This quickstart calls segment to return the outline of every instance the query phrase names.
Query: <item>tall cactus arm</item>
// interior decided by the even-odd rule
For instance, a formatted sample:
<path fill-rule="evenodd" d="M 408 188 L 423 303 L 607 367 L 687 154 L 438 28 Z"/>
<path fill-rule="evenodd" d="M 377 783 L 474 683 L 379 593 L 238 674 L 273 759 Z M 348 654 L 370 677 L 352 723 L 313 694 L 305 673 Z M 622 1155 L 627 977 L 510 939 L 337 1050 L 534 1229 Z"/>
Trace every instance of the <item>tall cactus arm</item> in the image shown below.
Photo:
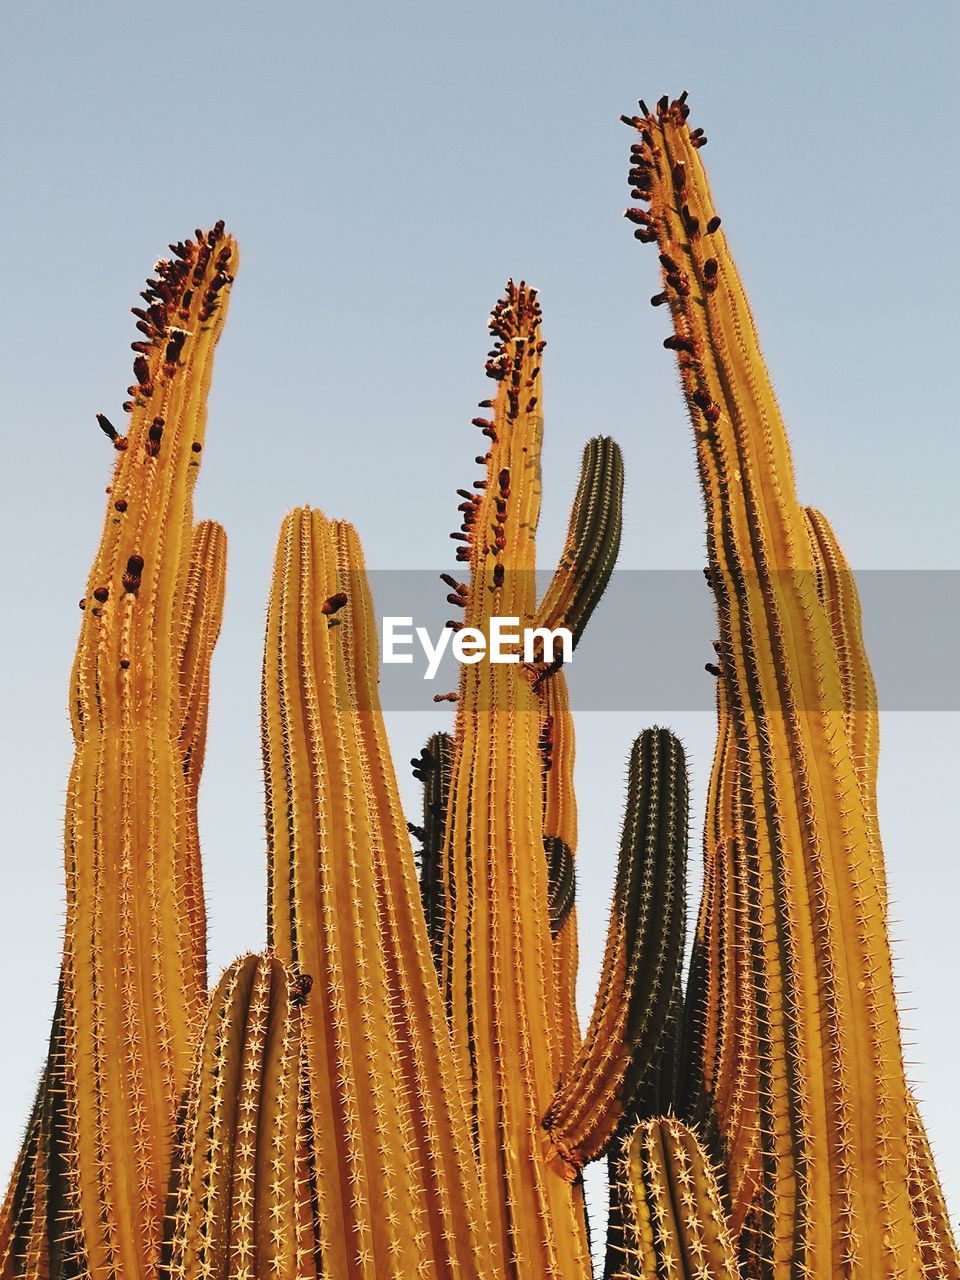
<path fill-rule="evenodd" d="M 608 583 L 618 555 L 622 528 L 623 465 L 620 449 L 612 439 L 597 436 L 585 446 L 578 489 L 571 512 L 566 541 L 558 566 L 538 610 L 537 625 L 553 629 L 561 625 L 570 629 L 575 646 Z"/>
<path fill-rule="evenodd" d="M 190 798 L 180 747 L 182 715 L 177 656 L 191 552 L 192 492 L 203 444 L 206 393 L 238 255 L 220 225 L 207 235 L 175 247 L 172 261 L 159 263 L 145 293 L 130 396 L 128 432 L 122 437 L 104 417 L 101 422 L 117 451 L 101 543 L 91 571 L 71 685 L 71 716 L 76 747 L 68 792 L 66 822 L 67 906 L 59 1024 L 46 1074 L 46 1115 L 56 1128 L 56 1151 L 48 1125 L 42 1183 L 35 1182 L 33 1197 L 45 1199 L 51 1274 L 141 1277 L 157 1264 L 171 1146 L 171 1120 L 189 1069 L 192 1037 L 205 1000 L 202 955 L 199 868 L 191 848 Z"/>
<path fill-rule="evenodd" d="M 578 1058 L 547 1112 L 543 1124 L 570 1160 L 580 1165 L 601 1155 L 644 1082 L 649 1083 L 659 1065 L 659 1056 L 677 1013 L 677 991 L 683 959 L 685 912 L 684 895 L 688 813 L 686 767 L 681 745 L 667 729 L 650 729 L 637 738 L 630 757 L 627 804 L 602 973 L 594 1011 Z"/>
<path fill-rule="evenodd" d="M 843 711 L 843 678 L 832 622 L 820 594 L 820 563 L 796 494 L 787 438 L 758 343 L 748 303 L 719 222 L 700 158 L 703 134 L 689 131 L 685 101 L 661 102 L 657 112 L 636 117 L 633 183 L 650 208 L 627 211 L 642 238 L 658 241 L 665 287 L 655 300 L 667 302 L 674 329 L 665 344 L 675 351 L 695 430 L 698 463 L 707 512 L 711 580 L 718 604 L 722 669 L 735 727 L 745 866 L 755 868 L 763 938 L 757 985 L 767 994 L 768 1018 L 760 1037 L 758 1077 L 769 1082 L 769 1108 L 760 1096 L 762 1136 L 756 1211 L 763 1215 L 753 1266 L 800 1275 L 919 1277 L 919 1247 L 907 1194 L 907 1097 L 886 925 L 886 893 L 871 850 L 871 820 L 863 802 Z"/>
<path fill-rule="evenodd" d="M 590 1265 L 576 1170 L 559 1159 L 540 1123 L 557 1084 L 559 1061 L 547 860 L 544 855 L 544 801 L 541 746 L 543 677 L 539 682 L 521 663 L 493 663 L 488 656 L 461 668 L 444 866 L 457 891 L 448 912 L 448 943 L 442 975 L 460 1078 L 468 1101 L 480 1171 L 500 1265 L 506 1276 L 589 1276 Z M 486 368 L 497 389 L 478 422 L 488 445 L 474 495 L 465 488 L 458 560 L 470 567 L 461 595 L 466 625 L 487 634 L 492 617 L 518 618 L 521 629 L 535 620 L 535 537 L 540 508 L 542 416 L 540 309 L 533 289 L 510 282 L 490 321 L 495 340 Z"/>
<path fill-rule="evenodd" d="M 673 1117 L 645 1120 L 620 1141 L 617 1156 L 610 1161 L 611 1218 L 604 1280 L 739 1280 L 740 1275 L 734 1245 L 727 1227 L 722 1200 L 713 1169 L 695 1133 Z"/>
<path fill-rule="evenodd" d="M 179 742 L 186 784 L 185 843 L 183 862 L 183 888 L 186 907 L 191 924 L 192 950 L 200 986 L 206 986 L 207 964 L 206 911 L 203 892 L 197 808 L 199 788 L 205 753 L 210 687 L 210 666 L 222 619 L 226 568 L 226 534 L 220 526 L 210 521 L 202 521 L 193 530 L 189 567 L 184 592 L 181 626 L 178 645 L 181 715 Z"/>
<path fill-rule="evenodd" d="M 288 514 L 281 529 L 268 614 L 263 691 L 263 727 L 269 859 L 268 933 L 271 945 L 289 966 L 312 979 L 305 1029 L 311 1104 L 325 1190 L 324 1260 L 330 1274 L 349 1279 L 386 1275 L 488 1276 L 475 1169 L 416 882 L 412 851 L 387 750 L 378 698 L 376 629 L 360 548 L 352 528 L 306 508 Z"/>
<path fill-rule="evenodd" d="M 416 833 L 421 841 L 419 876 L 420 892 L 431 952 L 438 975 L 442 968 L 446 907 L 443 864 L 446 820 L 449 794 L 452 747 L 450 736 L 441 732 L 431 736 L 418 758 L 410 762 L 423 786 L 422 825 Z"/>
<path fill-rule="evenodd" d="M 195 1067 L 185 1102 L 171 1185 L 171 1212 L 166 1233 L 162 1274 L 168 1280 L 253 1280 L 274 1275 L 306 1280 L 321 1274 L 313 1216 L 322 1189 L 310 1174 L 310 1117 L 301 1081 L 300 987 L 275 957 L 248 955 L 231 964 L 213 994 L 197 1051 Z"/>

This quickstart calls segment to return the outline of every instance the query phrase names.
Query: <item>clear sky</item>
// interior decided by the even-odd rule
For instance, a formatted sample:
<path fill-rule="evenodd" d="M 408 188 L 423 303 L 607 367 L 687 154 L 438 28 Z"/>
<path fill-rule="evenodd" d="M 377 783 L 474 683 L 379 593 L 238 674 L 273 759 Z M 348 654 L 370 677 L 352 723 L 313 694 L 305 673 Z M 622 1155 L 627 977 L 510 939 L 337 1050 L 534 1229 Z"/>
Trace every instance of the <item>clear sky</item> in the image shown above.
<path fill-rule="evenodd" d="M 0 211 L 5 306 L 0 314 L 5 615 L 0 693 L 5 722 L 0 801 L 5 826 L 0 913 L 0 1018 L 6 1049 L 0 1061 L 0 1167 L 11 1165 L 44 1052 L 62 933 L 62 805 L 71 749 L 64 701 L 86 571 L 95 547 L 112 454 L 93 422 L 98 409 L 116 418 L 129 377 L 132 305 L 151 264 L 167 243 L 223 216 L 240 241 L 242 265 L 216 371 L 197 512 L 223 521 L 231 538 L 226 623 L 215 662 L 212 717 L 202 807 L 213 972 L 263 939 L 264 859 L 258 728 L 259 665 L 269 566 L 280 516 L 306 501 L 356 522 L 373 568 L 441 568 L 456 499 L 476 448 L 468 420 L 482 395 L 487 313 L 509 273 L 540 285 L 546 338 L 543 564 L 556 558 L 584 438 L 601 430 L 621 441 L 627 472 L 623 567 L 696 569 L 703 561 L 703 522 L 688 429 L 661 315 L 645 302 L 657 286 L 655 254 L 637 245 L 622 220 L 628 136 L 616 117 L 646 99 L 688 88 L 724 224 L 744 275 L 792 439 L 802 497 L 827 511 L 856 569 L 955 569 L 958 565 L 955 268 L 950 221 L 957 206 L 957 22 L 948 3 L 630 4 L 611 0 L 444 3 L 97 3 L 6 6 L 2 39 L 6 192 Z M 887 713 L 883 720 L 881 799 L 911 1061 L 955 1215 L 960 1211 L 960 1120 L 953 1085 L 960 1048 L 956 1018 L 959 717 L 953 711 Z M 691 902 L 698 896 L 699 824 L 713 735 L 712 716 L 656 707 L 579 719 L 580 891 L 584 1014 L 598 973 L 629 743 L 646 722 L 673 723 L 689 744 L 696 816 L 691 861 Z M 405 761 L 442 719 L 425 697 L 424 712 L 391 715 L 397 761 Z M 867 640 L 892 622 L 879 609 L 867 618 Z M 412 813 L 416 790 L 402 772 Z"/>

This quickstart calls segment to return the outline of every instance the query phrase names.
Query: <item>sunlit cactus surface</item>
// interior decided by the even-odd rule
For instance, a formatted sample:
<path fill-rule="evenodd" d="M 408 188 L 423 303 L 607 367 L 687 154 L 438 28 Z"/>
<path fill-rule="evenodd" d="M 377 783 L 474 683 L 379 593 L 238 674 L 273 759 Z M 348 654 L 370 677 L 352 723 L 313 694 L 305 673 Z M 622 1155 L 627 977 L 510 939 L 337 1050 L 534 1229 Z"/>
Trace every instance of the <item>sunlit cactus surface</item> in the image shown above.
<path fill-rule="evenodd" d="M 457 632 L 505 616 L 542 631 L 532 660 L 462 664 L 451 729 L 434 734 L 411 763 L 425 795 L 415 823 L 404 816 L 378 696 L 377 625 L 359 541 L 352 526 L 308 507 L 291 510 L 280 530 L 267 618 L 261 697 L 268 859 L 267 951 L 238 959 L 209 992 L 197 808 L 208 708 L 210 662 L 222 615 L 227 540 L 218 525 L 194 521 L 191 496 L 202 454 L 212 363 L 239 257 L 222 224 L 172 247 L 144 288 L 123 432 L 96 415 L 117 453 L 102 536 L 86 590 L 69 700 L 76 749 L 66 802 L 66 934 L 48 1058 L 0 1219 L 0 1280 L 429 1280 L 585 1280 L 593 1274 L 582 1170 L 606 1157 L 611 1191 L 604 1276 L 667 1280 L 950 1280 L 960 1269 L 928 1141 L 904 1069 L 887 930 L 887 895 L 876 815 L 877 711 L 853 580 L 827 519 L 796 499 L 787 438 L 700 157 L 704 131 L 688 127 L 685 95 L 632 117 L 630 222 L 660 253 L 660 291 L 691 419 L 707 516 L 708 584 L 716 600 L 717 750 L 709 787 L 701 903 L 690 958 L 685 960 L 688 792 L 684 750 L 669 729 L 644 729 L 629 756 L 623 828 L 599 990 L 584 1034 L 577 1018 L 577 809 L 573 791 L 574 729 L 556 628 L 578 641 L 611 576 L 620 543 L 623 465 L 617 444 L 601 436 L 587 443 L 563 554 L 542 599 L 535 587 L 545 344 L 536 290 L 511 280 L 490 318 L 489 395 L 479 404 L 477 478 L 460 492 L 453 571 L 442 575 Z"/>

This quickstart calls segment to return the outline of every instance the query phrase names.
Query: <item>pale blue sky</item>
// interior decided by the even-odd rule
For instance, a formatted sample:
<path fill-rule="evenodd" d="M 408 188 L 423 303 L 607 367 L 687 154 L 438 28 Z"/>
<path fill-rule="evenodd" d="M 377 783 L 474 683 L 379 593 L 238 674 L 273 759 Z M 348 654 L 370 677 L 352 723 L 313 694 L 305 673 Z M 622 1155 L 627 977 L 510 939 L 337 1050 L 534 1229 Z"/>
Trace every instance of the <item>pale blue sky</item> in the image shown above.
<path fill-rule="evenodd" d="M 627 471 L 623 567 L 696 568 L 703 560 L 703 523 L 688 432 L 661 315 L 645 302 L 657 286 L 655 260 L 622 222 L 629 137 L 616 118 L 637 100 L 689 89 L 719 207 L 744 275 L 793 442 L 802 496 L 828 512 L 856 568 L 958 568 L 955 272 L 950 220 L 957 205 L 957 26 L 949 4 L 747 4 L 507 3 L 147 4 L 8 6 L 2 26 L 6 195 L 0 214 L 5 306 L 0 317 L 5 470 L 2 543 L 7 604 L 0 691 L 5 718 L 0 800 L 6 830 L 0 910 L 1 1016 L 9 1047 L 0 1064 L 0 1167 L 11 1164 L 44 1050 L 62 929 L 61 821 L 70 745 L 64 704 L 81 594 L 98 533 L 111 455 L 93 421 L 97 409 L 118 417 L 134 334 L 127 310 L 165 243 L 223 216 L 241 243 L 242 267 L 216 371 L 198 512 L 222 520 L 231 538 L 227 614 L 215 668 L 210 745 L 202 808 L 214 969 L 263 939 L 264 864 L 257 723 L 259 666 L 268 573 L 278 521 L 291 504 L 308 501 L 357 523 L 371 567 L 437 567 L 476 442 L 467 422 L 482 395 L 487 313 L 508 273 L 540 285 L 546 335 L 544 565 L 558 550 L 584 438 L 604 430 L 622 443 Z M 960 1205 L 960 1122 L 951 1088 L 960 1047 L 956 1027 L 958 715 L 885 715 L 881 799 L 913 1062 L 955 1213 Z M 579 723 L 584 1011 L 598 970 L 629 741 L 649 719 L 674 723 L 688 741 L 698 814 L 712 747 L 712 718 L 655 707 L 649 714 L 584 715 Z M 390 717 L 401 763 L 441 719 L 425 698 L 425 713 Z M 694 829 L 691 898 L 698 894 L 699 833 Z"/>

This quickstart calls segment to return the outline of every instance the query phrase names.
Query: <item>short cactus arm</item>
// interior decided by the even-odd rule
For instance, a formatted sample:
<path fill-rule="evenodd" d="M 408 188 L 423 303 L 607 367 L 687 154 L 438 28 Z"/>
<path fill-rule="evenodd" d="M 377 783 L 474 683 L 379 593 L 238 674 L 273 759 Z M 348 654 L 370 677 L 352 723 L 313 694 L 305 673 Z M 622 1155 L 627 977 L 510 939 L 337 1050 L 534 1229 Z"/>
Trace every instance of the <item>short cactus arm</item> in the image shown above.
<path fill-rule="evenodd" d="M 695 1133 L 673 1117 L 645 1120 L 621 1141 L 617 1155 L 610 1162 L 611 1215 L 604 1280 L 740 1280 L 735 1248 L 726 1224 L 724 1208 L 714 1171 Z"/>
<path fill-rule="evenodd" d="M 183 594 L 182 618 L 178 644 L 181 723 L 179 741 L 187 792 L 185 815 L 185 844 L 182 865 L 184 902 L 191 923 L 192 951 L 196 965 L 198 982 L 205 987 L 207 970 L 207 930 L 197 814 L 198 794 L 205 752 L 210 689 L 210 669 L 213 651 L 219 635 L 224 603 L 226 563 L 226 535 L 220 525 L 204 520 L 194 528 L 187 576 Z"/>
<path fill-rule="evenodd" d="M 277 954 L 296 971 L 314 979 L 307 1005 L 306 1040 L 311 1104 L 325 1187 L 324 1260 L 331 1273 L 349 1279 L 435 1268 L 438 1274 L 482 1275 L 485 1267 L 476 1176 L 415 876 L 412 852 L 387 749 L 377 690 L 376 627 L 359 544 L 352 528 L 306 508 L 288 515 L 281 528 L 268 615 L 263 688 L 263 728 L 269 859 L 268 937 Z"/>
<path fill-rule="evenodd" d="M 311 1125 L 302 1078 L 300 1003 L 302 989 L 275 957 L 248 955 L 231 964 L 212 996 L 183 1113 L 171 1187 L 171 1211 L 165 1240 L 163 1275 L 170 1280 L 188 1280 L 199 1275 L 215 1280 L 247 1280 L 274 1275 L 307 1280 L 321 1274 L 319 1250 L 312 1222 L 322 1203 L 309 1152 Z"/>
<path fill-rule="evenodd" d="M 565 625 L 571 632 L 575 646 L 608 583 L 618 555 L 622 528 L 623 465 L 620 449 L 612 439 L 598 436 L 585 446 L 578 489 L 571 512 L 565 545 L 556 571 L 538 610 L 537 625 L 552 628 Z"/>
<path fill-rule="evenodd" d="M 601 1155 L 624 1116 L 637 1102 L 637 1093 L 654 1081 L 666 1039 L 675 1028 L 685 926 L 684 896 L 688 814 L 686 769 L 682 746 L 667 729 L 646 730 L 634 744 L 629 767 L 627 805 L 602 974 L 595 1007 L 580 1053 L 543 1121 L 554 1141 L 575 1163 L 582 1164 Z"/>
<path fill-rule="evenodd" d="M 226 575 L 226 535 L 222 527 L 211 521 L 202 521 L 194 527 L 188 570 L 183 592 L 182 616 L 178 647 L 181 717 L 180 740 L 185 772 L 194 795 L 198 789 L 204 759 L 210 688 L 210 668 L 214 648 L 219 636 L 223 613 Z"/>
<path fill-rule="evenodd" d="M 824 606 L 830 622 L 839 671 L 846 733 L 869 834 L 873 870 L 881 885 L 887 886 L 878 824 L 876 791 L 879 750 L 879 716 L 876 690 L 863 639 L 861 609 L 856 581 L 829 521 L 820 511 L 807 506 L 804 513 L 814 548 Z"/>

